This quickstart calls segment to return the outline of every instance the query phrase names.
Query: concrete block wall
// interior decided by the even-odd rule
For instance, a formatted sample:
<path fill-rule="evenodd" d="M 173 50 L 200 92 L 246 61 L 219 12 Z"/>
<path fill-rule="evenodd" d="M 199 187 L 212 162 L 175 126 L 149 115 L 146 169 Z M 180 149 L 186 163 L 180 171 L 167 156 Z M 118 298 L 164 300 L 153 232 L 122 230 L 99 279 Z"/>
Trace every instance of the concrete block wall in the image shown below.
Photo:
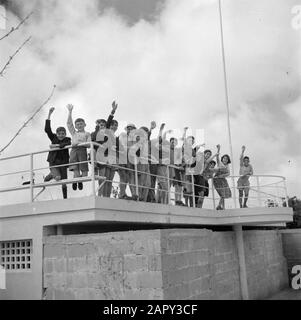
<path fill-rule="evenodd" d="M 175 230 L 173 231 L 163 231 L 162 256 L 164 295 L 165 299 L 221 299 L 234 300 L 241 299 L 238 256 L 236 246 L 235 232 L 213 232 L 206 230 Z M 287 266 L 283 251 L 281 235 L 278 231 L 244 231 L 245 253 L 249 293 L 250 299 L 262 299 L 279 291 L 288 286 Z"/>
<path fill-rule="evenodd" d="M 234 232 L 214 232 L 207 230 L 177 229 L 175 230 L 154 230 L 87 235 L 57 236 L 45 237 L 44 242 L 44 299 L 128 299 L 132 300 L 173 299 L 241 299 L 238 259 Z M 244 233 L 250 297 L 254 299 L 263 298 L 278 291 L 287 284 L 286 264 L 282 252 L 281 235 L 276 231 L 248 231 Z"/>
<path fill-rule="evenodd" d="M 138 232 L 123 232 L 106 234 L 63 236 L 52 236 L 44 239 L 44 266 L 43 275 L 44 299 L 90 299 L 94 300 L 119 299 L 162 299 L 162 286 L 160 244 L 160 231 L 140 231 Z"/>
<path fill-rule="evenodd" d="M 162 269 L 165 299 L 240 299 L 240 289 L 238 267 L 237 254 L 234 240 L 234 236 L 232 232 L 217 233 L 207 230 L 188 230 L 164 230 L 162 238 Z"/>
<path fill-rule="evenodd" d="M 238 253 L 237 252 L 235 234 L 232 232 L 221 232 L 219 233 L 213 233 L 211 243 L 210 241 L 211 249 L 213 255 L 212 259 L 213 269 L 213 279 L 212 294 L 214 299 L 221 299 L 234 300 L 241 299 L 240 287 Z"/>
<path fill-rule="evenodd" d="M 209 244 L 211 232 L 207 230 L 188 230 L 162 230 L 162 271 L 164 294 L 164 299 L 203 299 L 210 298 L 210 279 L 211 273 L 210 266 L 210 255 Z"/>
<path fill-rule="evenodd" d="M 289 282 L 291 285 L 291 279 L 296 275 L 293 275 L 291 271 L 292 271 L 293 266 L 297 265 L 301 265 L 301 229 L 291 229 L 289 230 L 282 230 L 281 232 L 283 243 L 284 254 L 287 260 L 287 271 L 289 278 Z"/>
<path fill-rule="evenodd" d="M 277 231 L 249 231 L 244 232 L 245 250 L 246 261 L 248 280 L 249 295 L 251 299 L 262 299 L 272 295 L 283 289 L 288 287 L 287 262 L 284 256 L 281 233 Z"/>

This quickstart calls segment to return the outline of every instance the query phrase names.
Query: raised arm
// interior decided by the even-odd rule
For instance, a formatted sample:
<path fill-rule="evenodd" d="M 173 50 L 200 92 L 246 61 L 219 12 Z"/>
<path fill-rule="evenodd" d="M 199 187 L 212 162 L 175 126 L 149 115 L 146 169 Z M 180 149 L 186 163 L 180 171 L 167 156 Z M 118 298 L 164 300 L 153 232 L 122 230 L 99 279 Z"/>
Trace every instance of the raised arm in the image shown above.
<path fill-rule="evenodd" d="M 162 139 L 163 132 L 166 124 L 164 123 L 162 123 L 160 127 L 159 134 L 158 135 L 158 139 Z"/>
<path fill-rule="evenodd" d="M 243 166 L 243 163 L 244 153 L 246 149 L 246 147 L 244 146 L 242 146 L 242 152 L 240 156 L 240 166 Z"/>
<path fill-rule="evenodd" d="M 188 128 L 189 127 L 185 127 L 183 133 L 182 140 L 185 141 L 186 139 Z"/>
<path fill-rule="evenodd" d="M 220 149 L 221 147 L 218 143 L 217 148 L 217 155 L 216 153 L 217 166 L 220 166 Z"/>
<path fill-rule="evenodd" d="M 163 140 L 166 140 L 167 133 L 168 134 L 172 133 L 172 130 L 170 130 L 166 131 L 163 135 Z"/>
<path fill-rule="evenodd" d="M 72 116 L 73 106 L 72 104 L 69 104 L 68 103 L 67 108 L 69 112 L 67 122 L 67 127 L 69 131 L 72 136 L 76 133 L 75 128 L 73 122 Z"/>
<path fill-rule="evenodd" d="M 152 132 L 156 127 L 157 126 L 155 121 L 152 121 L 150 127 L 148 134 L 148 139 L 149 141 L 152 133 Z"/>
<path fill-rule="evenodd" d="M 50 140 L 54 140 L 53 139 L 55 136 L 52 131 L 51 126 L 51 116 L 55 109 L 54 107 L 53 107 L 49 109 L 48 117 L 45 123 L 45 131 Z"/>
<path fill-rule="evenodd" d="M 114 100 L 112 104 L 112 109 L 111 113 L 108 118 L 107 121 L 107 123 L 106 128 L 109 129 L 111 125 L 114 118 L 115 113 L 118 107 L 118 105 Z"/>
<path fill-rule="evenodd" d="M 53 108 L 52 106 L 49 110 L 47 121 L 48 119 L 50 121 L 51 120 L 51 116 L 52 114 L 55 110 L 54 106 Z"/>

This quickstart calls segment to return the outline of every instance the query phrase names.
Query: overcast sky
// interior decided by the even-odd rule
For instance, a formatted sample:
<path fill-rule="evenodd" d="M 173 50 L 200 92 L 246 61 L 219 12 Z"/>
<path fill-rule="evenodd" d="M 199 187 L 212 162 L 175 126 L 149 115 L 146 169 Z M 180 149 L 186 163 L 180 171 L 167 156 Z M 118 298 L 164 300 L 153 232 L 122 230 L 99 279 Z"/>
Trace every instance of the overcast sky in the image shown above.
<path fill-rule="evenodd" d="M 189 125 L 193 130 L 204 129 L 207 147 L 214 149 L 217 143 L 222 144 L 222 152 L 229 153 L 218 17 L 217 0 L 68 0 L 10 0 L 8 7 L 8 28 L 18 23 L 19 19 L 34 9 L 34 14 L 25 26 L 8 38 L 0 42 L 0 67 L 4 64 L 9 56 L 31 34 L 32 40 L 13 61 L 4 78 L 0 79 L 0 146 L 4 145 L 31 113 L 49 94 L 54 83 L 58 86 L 50 105 L 58 108 L 53 117 L 53 127 L 65 125 L 67 102 L 75 105 L 74 116 L 86 119 L 88 131 L 93 131 L 95 119 L 109 116 L 111 102 L 116 99 L 120 107 L 115 117 L 121 122 L 121 130 L 126 122 L 134 122 L 137 126 L 149 124 L 151 120 L 167 123 L 167 129 L 180 129 Z M 238 162 L 241 146 L 245 144 L 256 174 L 273 174 L 286 176 L 288 180 L 289 194 L 301 196 L 300 168 L 301 164 L 300 138 L 301 134 L 300 83 L 300 48 L 301 30 L 294 30 L 291 25 L 293 5 L 299 4 L 294 0 L 223 0 L 225 43 L 231 114 L 231 122 L 235 167 L 235 174 L 238 174 Z M 46 106 L 1 157 L 48 148 L 49 142 L 43 131 L 44 121 L 48 111 Z M 6 31 L 0 30 L 0 36 Z"/>

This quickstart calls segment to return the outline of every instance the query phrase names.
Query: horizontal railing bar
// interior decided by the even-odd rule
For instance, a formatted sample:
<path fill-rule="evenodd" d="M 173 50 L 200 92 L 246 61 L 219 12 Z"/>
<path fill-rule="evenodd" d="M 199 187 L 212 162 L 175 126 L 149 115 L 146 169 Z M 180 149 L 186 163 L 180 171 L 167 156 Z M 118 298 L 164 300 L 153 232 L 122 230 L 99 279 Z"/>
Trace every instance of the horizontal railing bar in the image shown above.
<path fill-rule="evenodd" d="M 80 144 L 76 146 L 72 146 L 72 145 L 64 147 L 65 148 L 58 148 L 48 149 L 40 151 L 28 153 L 20 154 L 19 155 L 2 158 L 0 158 L 0 161 L 5 161 L 17 158 L 27 157 L 28 156 L 35 155 L 52 152 L 66 150 L 66 149 L 70 149 L 78 147 L 85 147 L 90 148 L 91 144 L 92 144 L 95 146 L 101 146 L 101 145 L 95 142 L 90 142 L 92 143 L 86 143 Z"/>
<path fill-rule="evenodd" d="M 27 153 L 15 156 L 8 157 L 4 158 L 0 158 L 0 161 L 4 161 L 22 157 L 28 156 L 45 153 L 57 151 L 61 151 L 65 149 L 70 149 L 78 147 L 86 147 L 88 148 L 93 145 L 94 146 L 102 146 L 96 142 L 88 142 L 90 143 L 86 143 L 80 144 L 76 146 L 67 146 L 63 148 L 61 148 L 49 149 L 36 152 Z M 285 177 L 277 175 L 253 175 L 250 177 L 275 178 L 279 178 L 285 180 Z M 171 167 L 171 168 L 180 169 L 180 168 L 174 165 L 168 164 L 162 164 Z M 227 178 L 237 178 L 242 177 L 239 175 L 232 175 Z M 105 165 L 111 165 L 108 163 L 102 163 Z M 143 158 L 142 159 L 146 161 L 149 159 Z M 153 163 L 155 164 L 159 164 L 161 163 Z"/>
<path fill-rule="evenodd" d="M 30 173 L 30 170 L 21 170 L 23 171 L 10 172 L 5 174 L 1 174 L 0 177 L 10 176 L 13 175 L 26 173 Z"/>
<path fill-rule="evenodd" d="M 35 188 L 39 188 L 55 186 L 61 185 L 68 184 L 83 182 L 87 182 L 92 180 L 93 179 L 89 176 L 85 177 L 81 177 L 70 179 L 61 180 L 57 181 L 47 182 L 37 184 L 33 184 L 32 187 Z M 13 191 L 17 191 L 21 190 L 30 189 L 31 188 L 30 184 L 23 186 L 5 189 L 0 189 L 0 193 L 4 192 Z M 102 176 L 95 176 L 95 180 L 106 180 L 106 177 Z"/>
<path fill-rule="evenodd" d="M 152 188 L 151 186 L 146 186 L 138 185 L 140 189 L 141 188 L 153 190 L 157 190 L 157 188 L 156 187 Z M 113 184 L 122 184 L 122 182 L 115 180 L 110 180 L 106 179 L 106 182 L 109 182 Z M 173 191 L 169 191 L 173 194 L 177 194 L 192 195 L 192 193 L 185 193 Z M 264 193 L 272 197 L 282 199 L 282 198 L 275 195 L 270 195 L 272 194 Z M 257 200 L 257 197 L 249 195 L 248 199 L 252 199 Z M 132 186 L 136 186 L 136 184 L 128 183 L 126 183 L 127 185 Z M 204 197 L 209 200 L 213 200 L 213 198 L 209 197 Z M 249 189 L 255 192 L 259 192 L 258 191 L 251 188 Z M 195 197 L 202 197 L 200 196 L 196 194 Z M 204 186 L 196 185 L 194 186 L 199 186 L 205 188 Z M 165 190 L 161 189 L 165 192 L 169 192 L 166 190 Z M 219 188 L 222 189 L 224 188 Z M 265 192 L 260 192 L 263 193 Z"/>
<path fill-rule="evenodd" d="M 255 192 L 267 195 L 271 197 L 282 199 L 284 197 L 282 197 L 275 195 L 270 194 L 262 191 L 251 189 L 249 189 Z"/>

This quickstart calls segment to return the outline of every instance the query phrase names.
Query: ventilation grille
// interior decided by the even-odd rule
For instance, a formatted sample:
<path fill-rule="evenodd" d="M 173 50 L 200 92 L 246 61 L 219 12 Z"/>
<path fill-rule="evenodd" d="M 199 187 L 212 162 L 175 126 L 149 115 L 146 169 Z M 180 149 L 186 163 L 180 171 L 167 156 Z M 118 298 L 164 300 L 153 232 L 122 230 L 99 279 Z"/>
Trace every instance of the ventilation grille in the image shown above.
<path fill-rule="evenodd" d="M 0 264 L 8 271 L 17 271 L 30 270 L 32 263 L 32 240 L 22 240 L 20 241 L 12 241 L 0 242 Z"/>

